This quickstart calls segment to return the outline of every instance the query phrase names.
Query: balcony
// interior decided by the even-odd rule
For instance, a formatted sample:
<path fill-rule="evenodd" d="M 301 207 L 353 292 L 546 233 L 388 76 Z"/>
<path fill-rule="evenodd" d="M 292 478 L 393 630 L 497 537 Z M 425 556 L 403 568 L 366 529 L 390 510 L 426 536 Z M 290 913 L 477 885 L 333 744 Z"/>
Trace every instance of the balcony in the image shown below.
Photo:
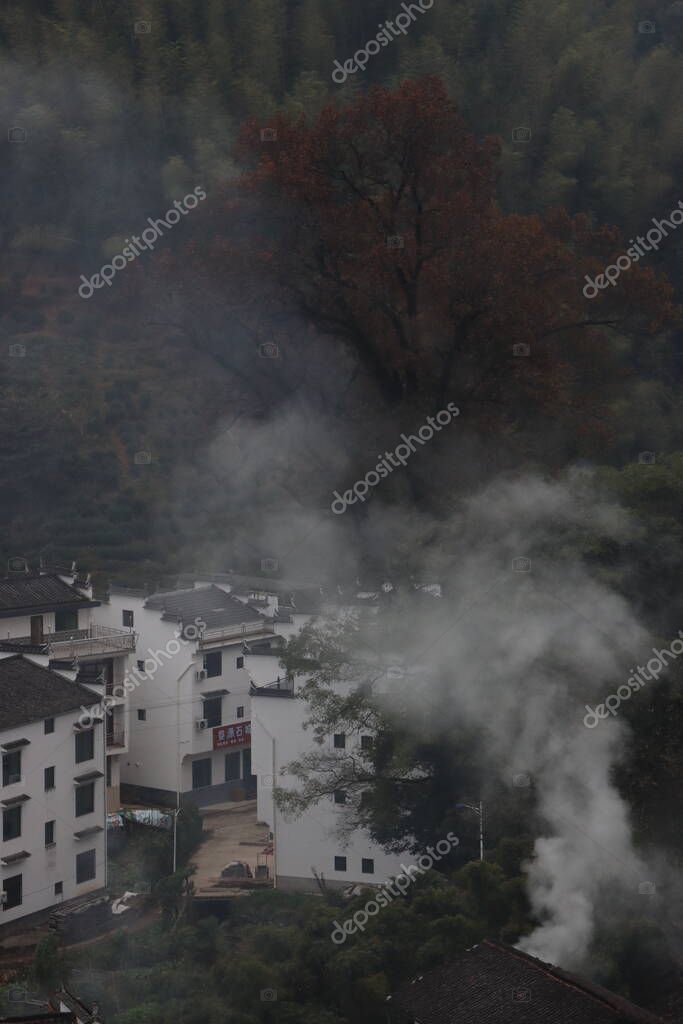
<path fill-rule="evenodd" d="M 123 748 L 126 746 L 125 729 L 114 729 L 116 730 L 106 732 L 106 746 L 107 750 L 114 750 L 118 748 Z"/>
<path fill-rule="evenodd" d="M 222 625 L 204 629 L 198 640 L 198 649 L 203 650 L 224 643 L 229 643 L 256 636 L 263 637 L 276 635 L 271 622 L 264 618 L 259 618 L 259 620 L 235 625 Z"/>
<path fill-rule="evenodd" d="M 93 624 L 86 629 L 65 631 L 45 634 L 43 639 L 51 656 L 60 659 L 70 659 L 126 653 L 136 651 L 137 633 L 101 625 Z M 30 638 L 21 638 L 19 642 L 30 644 Z"/>
<path fill-rule="evenodd" d="M 257 696 L 280 697 L 294 697 L 294 680 L 286 677 L 282 678 L 278 677 L 275 681 L 263 684 L 257 684 L 252 680 L 250 684 L 250 694 L 252 697 Z"/>

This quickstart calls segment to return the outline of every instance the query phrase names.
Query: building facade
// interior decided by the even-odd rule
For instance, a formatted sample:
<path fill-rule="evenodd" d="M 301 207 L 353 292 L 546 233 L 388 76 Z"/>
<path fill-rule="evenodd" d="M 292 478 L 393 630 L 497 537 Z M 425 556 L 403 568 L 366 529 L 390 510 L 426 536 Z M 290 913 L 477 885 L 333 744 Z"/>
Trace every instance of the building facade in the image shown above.
<path fill-rule="evenodd" d="M 93 698 L 93 691 L 76 682 L 74 672 L 64 673 L 50 669 L 47 656 L 0 652 L 0 730 L 2 827 L 0 849 L 0 927 L 103 888 L 106 882 L 105 729 L 101 719 L 84 730 L 79 723 L 80 706 Z"/>

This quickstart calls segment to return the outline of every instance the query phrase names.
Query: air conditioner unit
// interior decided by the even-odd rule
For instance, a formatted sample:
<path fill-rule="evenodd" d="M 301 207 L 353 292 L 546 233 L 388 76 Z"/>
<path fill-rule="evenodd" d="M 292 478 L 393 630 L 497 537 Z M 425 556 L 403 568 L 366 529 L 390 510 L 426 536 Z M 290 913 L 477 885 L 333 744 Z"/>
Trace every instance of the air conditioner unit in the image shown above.
<path fill-rule="evenodd" d="M 207 674 L 206 670 L 202 669 L 203 670 L 198 670 L 196 673 L 196 680 L 199 681 L 205 680 L 207 678 Z"/>
<path fill-rule="evenodd" d="M 205 719 L 196 719 L 196 726 L 197 730 L 205 730 L 208 726 L 208 721 Z"/>

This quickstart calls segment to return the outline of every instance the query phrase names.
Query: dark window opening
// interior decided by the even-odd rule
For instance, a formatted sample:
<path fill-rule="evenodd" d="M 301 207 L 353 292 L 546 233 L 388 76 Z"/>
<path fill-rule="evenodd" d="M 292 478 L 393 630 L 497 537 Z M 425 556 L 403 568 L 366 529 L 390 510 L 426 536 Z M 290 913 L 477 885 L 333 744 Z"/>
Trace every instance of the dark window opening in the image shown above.
<path fill-rule="evenodd" d="M 347 792 L 344 790 L 336 790 L 334 793 L 334 802 L 337 804 L 345 804 L 347 799 Z"/>
<path fill-rule="evenodd" d="M 21 816 L 22 808 L 20 804 L 3 810 L 3 840 L 8 841 L 17 838 L 21 835 Z"/>
<path fill-rule="evenodd" d="M 3 908 L 5 911 L 22 904 L 22 874 L 14 876 L 10 877 L 3 880 L 3 890 L 6 894 L 6 899 Z"/>
<path fill-rule="evenodd" d="M 361 867 L 362 873 L 370 874 L 374 874 L 374 859 L 368 858 L 362 858 Z"/>
<path fill-rule="evenodd" d="M 204 654 L 204 668 L 208 678 L 222 676 L 222 651 L 215 651 Z"/>
<path fill-rule="evenodd" d="M 21 777 L 21 750 L 4 753 L 2 758 L 3 778 L 3 787 L 20 781 Z"/>
<path fill-rule="evenodd" d="M 45 791 L 52 790 L 55 788 L 55 767 L 51 766 L 44 769 L 44 787 Z"/>
<path fill-rule="evenodd" d="M 75 816 L 79 817 L 94 812 L 94 781 L 77 787 L 75 794 Z"/>
<path fill-rule="evenodd" d="M 76 733 L 75 738 L 75 760 L 77 764 L 94 758 L 94 730 L 90 729 Z"/>
<path fill-rule="evenodd" d="M 55 631 L 57 632 L 78 630 L 78 612 L 75 610 L 59 610 L 55 612 Z"/>
<path fill-rule="evenodd" d="M 225 755 L 225 781 L 234 781 L 240 779 L 241 761 L 240 752 L 234 752 Z"/>
<path fill-rule="evenodd" d="M 196 760 L 192 762 L 192 788 L 196 789 L 212 785 L 212 767 L 211 758 L 205 759 Z"/>
<path fill-rule="evenodd" d="M 93 849 L 76 855 L 76 883 L 79 884 L 96 878 L 96 851 Z"/>
<path fill-rule="evenodd" d="M 222 697 L 215 697 L 213 698 L 204 699 L 203 704 L 203 712 L 202 716 L 207 722 L 207 727 L 215 727 L 220 725 L 222 720 Z"/>
<path fill-rule="evenodd" d="M 236 710 L 236 716 L 238 719 L 244 717 L 244 706 L 238 706 Z"/>
<path fill-rule="evenodd" d="M 344 749 L 346 744 L 346 737 L 344 733 L 334 734 L 334 747 L 338 749 Z"/>
<path fill-rule="evenodd" d="M 45 846 L 50 846 L 55 844 L 55 820 L 45 822 L 44 830 Z"/>
<path fill-rule="evenodd" d="M 334 871 L 347 871 L 347 860 L 346 856 L 334 856 Z"/>
<path fill-rule="evenodd" d="M 140 721 L 146 721 L 147 716 L 146 715 L 146 709 L 138 709 L 137 712 L 137 719 Z"/>
<path fill-rule="evenodd" d="M 236 659 L 236 668 L 241 670 L 244 666 L 244 657 L 239 655 Z"/>
<path fill-rule="evenodd" d="M 44 734 L 50 734 L 54 733 L 55 729 L 55 718 L 48 718 L 44 720 Z"/>
<path fill-rule="evenodd" d="M 133 610 L 122 609 L 122 625 L 127 628 L 133 628 L 134 624 L 134 614 Z"/>

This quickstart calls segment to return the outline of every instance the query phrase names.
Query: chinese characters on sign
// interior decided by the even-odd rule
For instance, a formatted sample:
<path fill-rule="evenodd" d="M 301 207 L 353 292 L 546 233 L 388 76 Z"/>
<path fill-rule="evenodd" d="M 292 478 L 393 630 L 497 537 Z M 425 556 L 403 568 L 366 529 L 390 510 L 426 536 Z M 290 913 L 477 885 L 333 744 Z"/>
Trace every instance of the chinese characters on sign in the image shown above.
<path fill-rule="evenodd" d="M 251 725 L 250 721 L 247 721 L 228 725 L 213 728 L 213 749 L 236 746 L 251 742 Z"/>

